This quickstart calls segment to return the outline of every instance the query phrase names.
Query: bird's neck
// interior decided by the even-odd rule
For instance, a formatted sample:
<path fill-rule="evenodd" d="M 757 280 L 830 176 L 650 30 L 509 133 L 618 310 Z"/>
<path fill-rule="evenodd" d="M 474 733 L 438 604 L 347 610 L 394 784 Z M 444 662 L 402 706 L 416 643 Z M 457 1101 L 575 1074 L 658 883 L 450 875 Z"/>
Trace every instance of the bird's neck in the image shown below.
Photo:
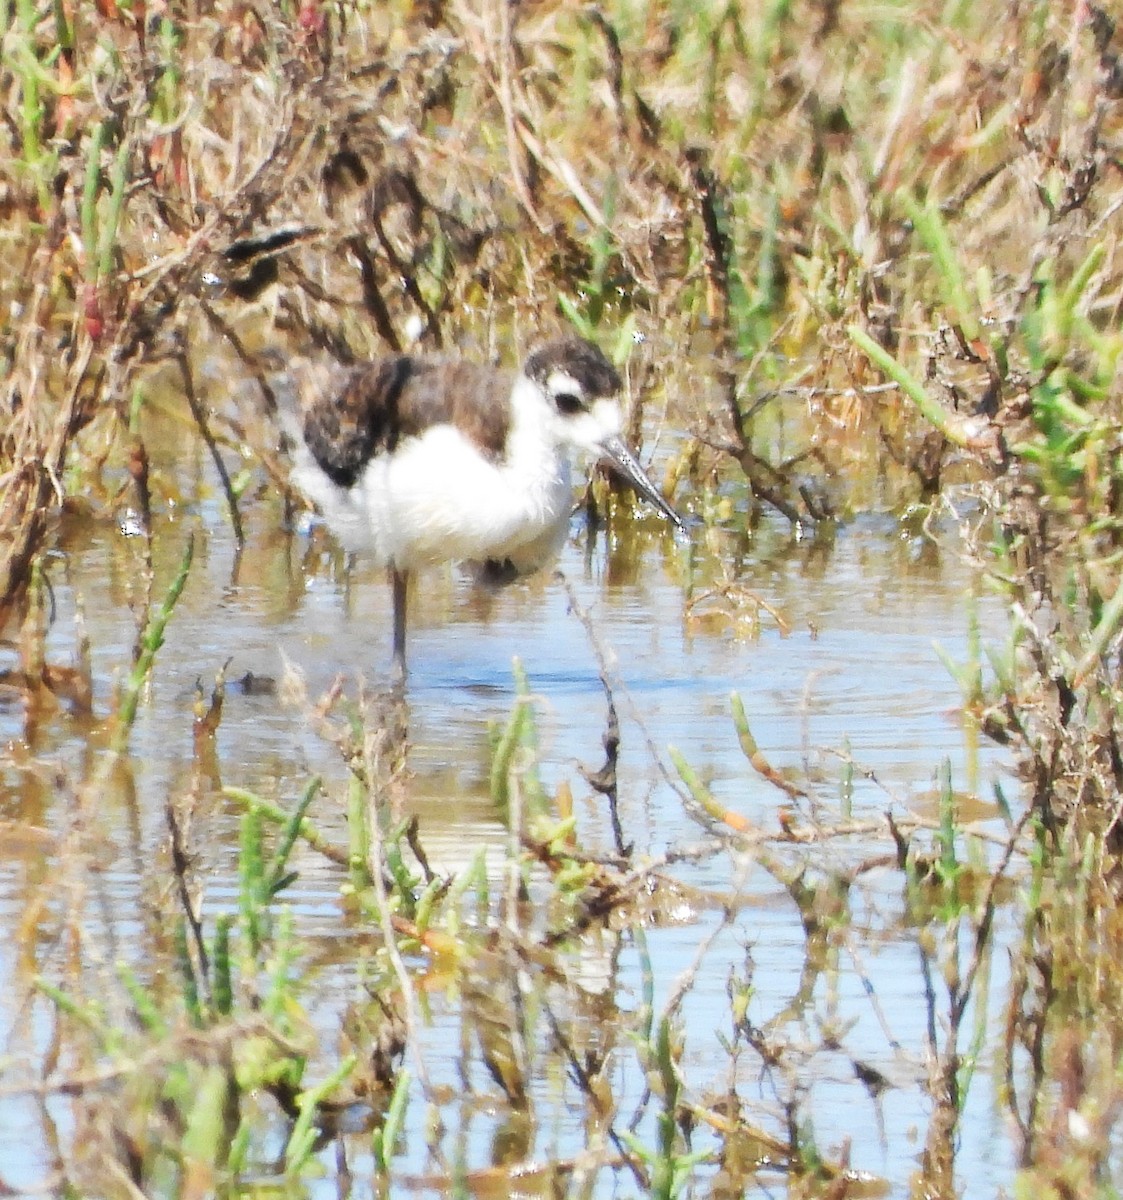
<path fill-rule="evenodd" d="M 511 395 L 511 423 L 504 466 L 507 471 L 529 481 L 540 480 L 546 485 L 555 481 L 562 475 L 569 476 L 569 458 L 566 448 L 559 443 L 556 433 L 554 418 L 538 387 L 521 374 L 516 380 Z"/>

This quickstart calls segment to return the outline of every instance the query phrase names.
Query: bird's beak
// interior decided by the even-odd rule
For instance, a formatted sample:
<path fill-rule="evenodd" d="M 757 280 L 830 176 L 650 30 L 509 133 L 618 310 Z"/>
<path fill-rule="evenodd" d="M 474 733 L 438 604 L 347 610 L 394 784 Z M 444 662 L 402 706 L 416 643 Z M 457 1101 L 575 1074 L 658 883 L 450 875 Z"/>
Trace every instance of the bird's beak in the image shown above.
<path fill-rule="evenodd" d="M 614 436 L 606 439 L 600 443 L 600 449 L 603 455 L 626 481 L 631 484 L 638 494 L 652 504 L 681 532 L 686 532 L 683 521 L 650 480 L 636 459 L 619 438 Z"/>

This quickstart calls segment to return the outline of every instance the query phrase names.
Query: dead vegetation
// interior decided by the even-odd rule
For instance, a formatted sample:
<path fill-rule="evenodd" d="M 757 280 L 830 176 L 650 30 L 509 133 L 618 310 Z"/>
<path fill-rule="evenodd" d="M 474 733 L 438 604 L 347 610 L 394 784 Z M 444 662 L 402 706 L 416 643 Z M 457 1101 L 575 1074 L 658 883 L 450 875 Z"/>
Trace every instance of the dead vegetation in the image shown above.
<path fill-rule="evenodd" d="M 870 457 L 903 487 L 930 498 L 963 451 L 998 470 L 1034 379 L 1020 342 L 1043 264 L 1074 267 L 1083 244 L 1114 227 L 1116 49 L 1109 17 L 1042 22 L 1036 9 L 1009 6 L 989 28 L 926 29 L 905 49 L 847 5 L 753 20 L 733 6 L 683 20 L 656 8 L 642 14 L 456 5 L 368 9 L 311 2 L 292 15 L 237 4 L 143 18 L 117 6 L 58 8 L 66 35 L 55 58 L 56 20 L 24 4 L 9 19 L 6 92 L 17 101 L 7 128 L 6 381 L 4 612 L 19 597 L 50 510 L 64 499 L 68 447 L 92 419 L 143 489 L 143 445 L 130 430 L 133 397 L 155 362 L 176 355 L 187 375 L 223 355 L 268 386 L 260 352 L 315 349 L 346 360 L 414 342 L 438 347 L 473 337 L 476 353 L 501 355 L 563 318 L 621 339 L 634 329 L 648 340 L 633 356 L 638 401 L 655 389 L 703 400 L 673 404 L 672 416 L 696 436 L 679 478 L 739 468 L 754 498 L 807 525 L 863 503 L 838 482 Z M 936 430 L 917 425 L 845 335 L 851 324 L 921 368 Z M 794 453 L 776 456 L 775 427 L 795 410 L 810 432 Z M 929 201 L 956 243 L 954 267 L 917 218 Z M 713 368 L 695 382 L 669 366 L 687 350 Z M 1098 287 L 1097 311 L 1111 312 L 1119 284 Z M 202 408 L 230 421 L 224 397 L 203 395 Z"/>

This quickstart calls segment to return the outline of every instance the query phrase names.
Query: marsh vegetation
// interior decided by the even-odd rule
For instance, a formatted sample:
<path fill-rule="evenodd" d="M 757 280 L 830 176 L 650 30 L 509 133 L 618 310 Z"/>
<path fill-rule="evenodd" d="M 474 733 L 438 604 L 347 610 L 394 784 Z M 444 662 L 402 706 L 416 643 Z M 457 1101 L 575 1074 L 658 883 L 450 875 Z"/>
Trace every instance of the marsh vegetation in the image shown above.
<path fill-rule="evenodd" d="M 255 1195 L 1115 1195 L 1120 1187 L 1120 664 L 1123 30 L 1096 4 L 548 3 L 0 0 L 0 912 L 1 938 L 0 1187 L 70 1196 Z M 626 375 L 631 440 L 691 526 L 679 542 L 598 474 L 581 500 L 560 579 L 541 578 L 491 598 L 438 571 L 420 598 L 408 724 L 379 677 L 390 635 L 383 582 L 342 555 L 292 494 L 274 409 L 292 355 L 351 361 L 407 346 L 505 362 L 563 328 L 597 340 Z"/>

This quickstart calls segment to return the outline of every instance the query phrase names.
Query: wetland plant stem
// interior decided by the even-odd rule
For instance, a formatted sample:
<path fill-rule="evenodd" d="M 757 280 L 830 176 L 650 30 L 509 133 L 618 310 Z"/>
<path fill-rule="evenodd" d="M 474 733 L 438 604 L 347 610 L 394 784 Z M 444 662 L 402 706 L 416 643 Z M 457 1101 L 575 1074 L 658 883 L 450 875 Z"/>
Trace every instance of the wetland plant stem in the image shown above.
<path fill-rule="evenodd" d="M 245 539 L 236 494 L 224 461 L 208 425 L 206 415 L 196 393 L 189 363 L 185 352 L 181 351 L 174 356 L 179 369 L 186 397 L 194 419 L 208 449 L 218 475 L 227 504 L 236 545 L 235 573 L 245 543 Z"/>
<path fill-rule="evenodd" d="M 851 340 L 870 360 L 876 368 L 895 382 L 930 424 L 949 441 L 960 448 L 974 447 L 976 438 L 975 431 L 961 418 L 953 417 L 929 394 L 921 382 L 867 333 L 856 325 L 850 325 L 847 331 Z"/>
<path fill-rule="evenodd" d="M 257 809 L 271 824 L 289 827 L 294 815 L 253 792 L 227 784 L 221 791 L 224 797 L 247 808 Z M 302 815 L 297 828 L 297 835 L 310 847 L 335 864 L 345 867 L 350 865 L 350 856 L 347 850 L 330 842 L 307 817 Z M 297 809 L 303 813 L 310 790 L 319 790 L 321 780 L 316 776 L 308 785 Z"/>
<path fill-rule="evenodd" d="M 146 682 L 157 652 L 163 644 L 166 626 L 186 583 L 194 555 L 194 533 L 188 538 L 178 571 L 159 609 L 151 615 L 141 636 L 133 667 L 125 686 L 118 708 L 110 749 L 113 757 L 119 756 L 127 747 L 128 738 L 136 717 L 140 696 Z"/>

